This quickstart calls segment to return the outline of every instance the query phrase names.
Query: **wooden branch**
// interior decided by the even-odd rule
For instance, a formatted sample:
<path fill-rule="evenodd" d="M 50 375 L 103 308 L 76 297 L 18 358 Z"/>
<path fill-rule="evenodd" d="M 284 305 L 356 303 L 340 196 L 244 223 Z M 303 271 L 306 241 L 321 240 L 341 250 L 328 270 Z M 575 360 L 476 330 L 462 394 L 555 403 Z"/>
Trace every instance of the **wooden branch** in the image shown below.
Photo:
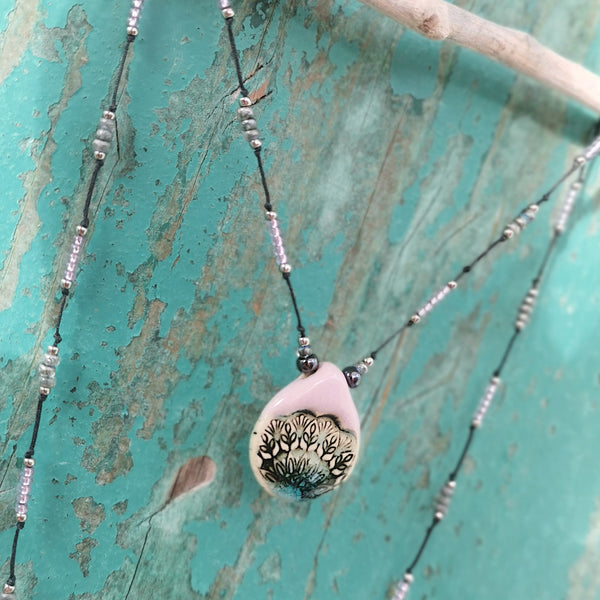
<path fill-rule="evenodd" d="M 537 80 L 543 84 L 561 92 L 600 113 L 600 78 L 580 65 L 565 58 L 539 43 L 535 38 L 523 32 L 498 25 L 442 0 L 359 0 L 365 4 L 392 18 L 403 25 L 432 40 L 449 40 L 483 55 Z"/>

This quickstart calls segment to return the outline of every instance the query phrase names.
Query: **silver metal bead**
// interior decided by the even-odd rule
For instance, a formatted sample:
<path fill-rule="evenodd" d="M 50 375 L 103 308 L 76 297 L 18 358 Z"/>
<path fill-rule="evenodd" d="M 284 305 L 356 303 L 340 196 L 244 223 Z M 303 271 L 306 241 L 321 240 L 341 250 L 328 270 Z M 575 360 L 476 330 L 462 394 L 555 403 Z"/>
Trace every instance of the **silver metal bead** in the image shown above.
<path fill-rule="evenodd" d="M 48 388 L 54 388 L 56 385 L 56 380 L 54 377 L 44 376 L 40 376 L 40 389 L 41 387 Z"/>
<path fill-rule="evenodd" d="M 258 129 L 252 129 L 243 132 L 244 139 L 248 142 L 259 139 L 260 135 L 260 133 Z"/>
<path fill-rule="evenodd" d="M 273 211 L 266 211 L 265 215 L 267 220 L 271 221 L 277 218 L 277 213 Z"/>
<path fill-rule="evenodd" d="M 87 232 L 87 228 L 83 226 L 80 225 L 76 227 L 76 231 L 77 235 L 81 236 L 81 237 L 85 236 Z"/>
<path fill-rule="evenodd" d="M 8 583 L 5 583 L 3 587 L 3 593 L 8 594 L 10 594 L 14 592 L 15 590 L 15 586 Z"/>
<path fill-rule="evenodd" d="M 585 161 L 589 161 L 596 157 L 600 152 L 600 136 L 591 141 L 593 142 L 587 146 L 583 151 L 583 157 Z"/>
<path fill-rule="evenodd" d="M 94 139 L 102 141 L 109 142 L 111 141 L 113 136 L 111 131 L 110 130 L 105 128 L 101 128 L 96 131 L 96 138 Z"/>
<path fill-rule="evenodd" d="M 257 121 L 254 119 L 248 119 L 241 122 L 242 130 L 247 131 L 258 128 L 257 127 Z"/>
<path fill-rule="evenodd" d="M 300 347 L 301 346 L 309 346 L 310 344 L 310 339 L 307 337 L 299 337 L 298 342 Z"/>
<path fill-rule="evenodd" d="M 222 14 L 225 19 L 232 18 L 234 17 L 235 13 L 233 9 L 229 8 L 226 8 L 222 10 Z"/>
<path fill-rule="evenodd" d="M 254 118 L 254 114 L 253 109 L 249 106 L 242 105 L 237 109 L 237 113 L 240 120 L 242 121 Z"/>
<path fill-rule="evenodd" d="M 371 367 L 373 365 L 374 361 L 374 359 L 370 356 L 366 357 L 363 361 L 367 366 L 367 367 Z"/>
<path fill-rule="evenodd" d="M 436 511 L 434 516 L 437 521 L 441 521 L 443 519 L 444 515 L 441 511 Z"/>
<path fill-rule="evenodd" d="M 51 377 L 55 376 L 55 369 L 53 366 L 49 366 L 43 363 L 39 365 L 38 369 L 38 373 L 39 373 L 41 377 Z"/>
<path fill-rule="evenodd" d="M 23 462 L 24 466 L 28 468 L 33 468 L 35 464 L 35 462 L 34 458 L 30 457 L 26 457 Z"/>
<path fill-rule="evenodd" d="M 230 3 L 229 0 L 218 0 L 218 5 L 221 10 L 225 9 L 230 7 Z"/>
<path fill-rule="evenodd" d="M 20 522 L 25 522 L 27 518 L 27 514 L 25 513 L 18 513 L 16 516 L 17 521 Z"/>
<path fill-rule="evenodd" d="M 51 389 L 47 387 L 43 386 L 40 386 L 39 390 L 41 394 L 47 396 L 51 393 Z"/>
<path fill-rule="evenodd" d="M 137 27 L 132 26 L 128 26 L 126 30 L 127 34 L 130 35 L 134 36 L 138 36 L 139 32 Z"/>
<path fill-rule="evenodd" d="M 106 154 L 105 152 L 97 151 L 97 149 L 94 153 L 94 158 L 97 160 L 103 160 L 106 158 Z"/>
<path fill-rule="evenodd" d="M 242 107 L 248 107 L 252 106 L 252 101 L 249 97 L 245 96 L 243 96 L 239 98 L 239 105 Z"/>
<path fill-rule="evenodd" d="M 59 350 L 58 346 L 51 345 L 47 347 L 47 353 L 55 356 L 59 354 Z"/>
<path fill-rule="evenodd" d="M 421 320 L 419 315 L 415 314 L 412 317 L 411 315 L 410 321 L 415 324 L 419 322 Z"/>
<path fill-rule="evenodd" d="M 262 145 L 262 143 L 260 139 L 254 139 L 250 141 L 250 145 L 253 149 L 257 149 L 261 147 Z"/>
<path fill-rule="evenodd" d="M 107 111 L 103 111 L 103 118 L 109 120 L 114 120 L 115 118 L 115 113 L 111 111 L 105 110 Z"/>
<path fill-rule="evenodd" d="M 298 350 L 298 356 L 303 358 L 308 356 L 312 354 L 312 350 L 310 346 L 301 346 Z"/>
<path fill-rule="evenodd" d="M 503 232 L 503 237 L 506 239 L 511 239 L 514 235 L 514 231 L 509 227 L 507 227 Z"/>
<path fill-rule="evenodd" d="M 43 364 L 49 367 L 55 368 L 59 365 L 60 361 L 60 357 L 57 355 L 46 353 L 43 358 L 42 360 Z"/>
<path fill-rule="evenodd" d="M 291 273 L 292 269 L 291 265 L 287 263 L 284 263 L 280 265 L 280 269 L 282 273 Z"/>
<path fill-rule="evenodd" d="M 358 372 L 362 375 L 366 374 L 368 372 L 368 368 L 366 364 L 363 362 L 361 362 L 355 365 Z"/>

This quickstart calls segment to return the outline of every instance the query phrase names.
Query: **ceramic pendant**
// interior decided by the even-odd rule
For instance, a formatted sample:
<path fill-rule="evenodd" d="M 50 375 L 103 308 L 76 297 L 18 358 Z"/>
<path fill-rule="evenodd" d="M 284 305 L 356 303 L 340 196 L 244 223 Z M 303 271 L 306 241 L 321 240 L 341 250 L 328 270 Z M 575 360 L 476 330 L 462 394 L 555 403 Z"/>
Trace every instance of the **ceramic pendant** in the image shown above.
<path fill-rule="evenodd" d="M 314 498 L 333 489 L 348 477 L 354 466 L 358 456 L 360 431 L 360 420 L 342 371 L 331 363 L 322 363 L 317 372 L 309 376 L 301 376 L 276 394 L 263 410 L 252 433 L 250 441 L 250 462 L 254 473 L 260 485 L 273 495 L 302 500 Z"/>

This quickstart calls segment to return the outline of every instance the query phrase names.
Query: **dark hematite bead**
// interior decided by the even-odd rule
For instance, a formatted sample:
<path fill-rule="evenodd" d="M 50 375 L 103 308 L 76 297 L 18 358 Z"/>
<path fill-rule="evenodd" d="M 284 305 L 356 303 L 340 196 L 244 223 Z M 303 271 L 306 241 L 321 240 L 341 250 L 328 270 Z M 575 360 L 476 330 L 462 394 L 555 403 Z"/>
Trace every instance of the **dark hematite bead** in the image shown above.
<path fill-rule="evenodd" d="M 350 366 L 352 367 L 347 367 L 343 369 L 343 373 L 350 388 L 356 388 L 360 383 L 361 378 L 361 374 L 355 366 Z"/>
<path fill-rule="evenodd" d="M 319 362 L 317 356 L 313 354 L 311 354 L 305 357 L 299 357 L 296 362 L 297 367 L 300 372 L 306 375 L 309 375 L 317 371 L 319 366 Z"/>

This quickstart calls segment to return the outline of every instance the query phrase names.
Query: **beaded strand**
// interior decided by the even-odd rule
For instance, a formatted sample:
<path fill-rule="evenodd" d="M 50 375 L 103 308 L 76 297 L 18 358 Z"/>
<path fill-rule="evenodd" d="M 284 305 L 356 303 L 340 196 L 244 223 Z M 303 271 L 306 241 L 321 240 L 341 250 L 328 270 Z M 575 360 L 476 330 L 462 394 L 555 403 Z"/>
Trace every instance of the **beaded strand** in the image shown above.
<path fill-rule="evenodd" d="M 297 321 L 298 340 L 297 359 L 296 364 L 299 371 L 304 374 L 308 375 L 315 372 L 319 365 L 318 358 L 312 351 L 306 352 L 311 347 L 302 320 L 291 278 L 292 267 L 288 260 L 288 256 L 284 245 L 283 238 L 277 215 L 271 202 L 270 193 L 265 173 L 261 154 L 263 143 L 258 129 L 253 107 L 254 104 L 245 85 L 238 52 L 233 31 L 233 20 L 235 13 L 229 0 L 218 0 L 218 6 L 225 20 L 231 52 L 235 67 L 241 95 L 237 112 L 243 136 L 254 152 L 256 158 L 265 200 L 264 204 L 265 216 L 272 245 L 275 260 L 288 289 Z"/>
<path fill-rule="evenodd" d="M 25 525 L 28 516 L 35 462 L 34 455 L 38 437 L 44 403 L 56 384 L 56 367 L 60 364 L 59 345 L 62 340 L 60 328 L 64 311 L 77 275 L 78 267 L 84 248 L 86 234 L 90 223 L 89 212 L 99 173 L 110 150 L 116 131 L 115 112 L 117 108 L 117 98 L 131 44 L 137 38 L 139 21 L 144 0 L 132 0 L 126 27 L 127 38 L 123 49 L 109 109 L 103 111 L 98 123 L 92 145 L 94 165 L 88 185 L 80 223 L 75 228 L 69 254 L 66 259 L 60 284 L 61 296 L 53 337 L 55 342 L 48 347 L 38 367 L 39 392 L 30 445 L 24 456 L 17 492 L 15 507 L 16 524 L 9 565 L 9 575 L 0 594 L 1 600 L 15 600 L 16 579 L 15 570 L 19 536 Z"/>
<path fill-rule="evenodd" d="M 512 350 L 515 340 L 528 323 L 538 294 L 539 285 L 559 236 L 563 233 L 577 194 L 573 194 L 573 183 L 567 192 L 545 253 L 531 286 L 520 305 L 512 334 L 508 342 L 500 362 L 489 381 L 470 423 L 467 438 L 460 456 L 454 469 L 440 490 L 435 503 L 432 519 L 426 531 L 423 539 L 412 561 L 400 581 L 396 583 L 392 595 L 392 600 L 405 600 L 414 579 L 413 573 L 429 541 L 434 530 L 447 514 L 456 488 L 456 479 L 474 438 L 475 431 L 480 428 L 500 385 L 500 374 Z M 576 192 L 582 188 L 584 172 L 583 164 L 577 156 L 575 163 L 580 169 L 577 181 Z M 594 143 L 597 149 L 591 158 L 586 158 L 585 163 L 593 159 L 600 151 L 600 139 L 596 139 Z M 512 228 L 522 227 L 518 217 L 509 226 L 513 234 L 518 232 Z M 586 154 L 591 155 L 591 150 Z M 586 156 L 585 152 L 581 156 Z M 522 215 L 528 211 L 523 211 Z"/>
<path fill-rule="evenodd" d="M 574 172 L 579 171 L 580 175 L 577 181 L 573 183 L 563 202 L 555 227 L 562 231 L 570 214 L 573 204 L 582 184 L 583 166 L 600 153 L 600 135 L 575 159 L 572 165 L 538 200 L 521 210 L 517 216 L 504 227 L 502 234 L 472 261 L 463 267 L 457 275 L 437 292 L 430 297 L 404 324 L 390 335 L 374 350 L 368 355 L 372 363 L 377 358 L 377 354 L 407 329 L 418 323 L 435 308 L 458 286 L 458 282 L 472 271 L 474 267 L 494 249 L 523 231 L 535 218 L 541 205 L 548 201 L 555 190 Z M 361 372 L 359 366 L 365 359 L 354 365 L 347 367 L 343 370 L 350 388 L 360 385 L 361 377 L 367 371 Z"/>

